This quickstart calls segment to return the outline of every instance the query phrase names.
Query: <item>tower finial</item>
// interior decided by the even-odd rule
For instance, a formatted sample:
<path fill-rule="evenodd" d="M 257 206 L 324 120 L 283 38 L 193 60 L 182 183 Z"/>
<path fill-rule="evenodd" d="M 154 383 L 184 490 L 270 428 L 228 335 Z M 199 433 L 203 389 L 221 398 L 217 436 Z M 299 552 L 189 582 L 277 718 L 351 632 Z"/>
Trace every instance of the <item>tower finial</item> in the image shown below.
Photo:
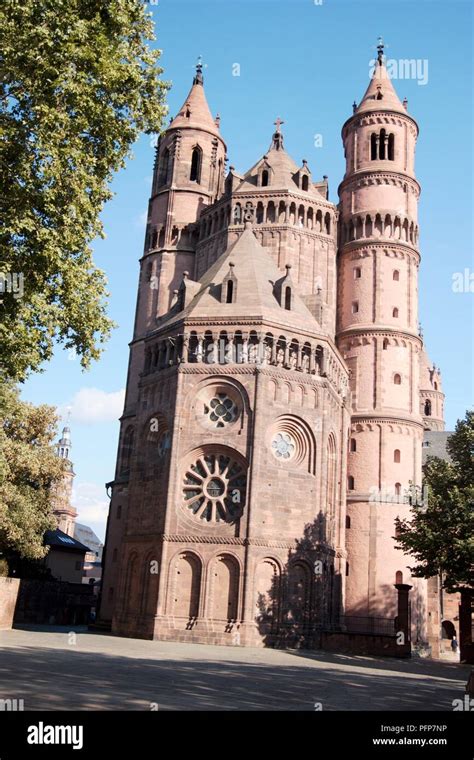
<path fill-rule="evenodd" d="M 203 76 L 202 72 L 203 66 L 202 59 L 202 55 L 199 55 L 197 60 L 196 67 L 196 73 L 193 80 L 193 84 L 203 84 Z"/>
<path fill-rule="evenodd" d="M 281 132 L 281 125 L 285 123 L 280 117 L 277 117 L 276 121 L 274 122 L 276 129 L 273 135 L 272 142 L 272 147 L 278 150 L 283 148 L 283 136 Z"/>
<path fill-rule="evenodd" d="M 378 52 L 378 61 L 379 65 L 383 65 L 384 48 L 384 44 L 383 39 L 380 35 L 378 38 L 377 50 Z"/>

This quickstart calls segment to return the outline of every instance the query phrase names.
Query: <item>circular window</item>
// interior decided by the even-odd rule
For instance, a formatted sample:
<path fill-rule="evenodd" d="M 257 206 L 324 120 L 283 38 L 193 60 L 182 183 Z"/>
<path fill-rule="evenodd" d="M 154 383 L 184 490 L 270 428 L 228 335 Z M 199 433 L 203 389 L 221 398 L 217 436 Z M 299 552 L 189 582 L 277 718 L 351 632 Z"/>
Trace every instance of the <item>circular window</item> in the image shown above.
<path fill-rule="evenodd" d="M 209 402 L 204 404 L 204 412 L 207 416 L 209 420 L 216 428 L 220 428 L 224 427 L 226 423 L 232 422 L 236 419 L 237 413 L 237 408 L 233 400 L 225 394 L 219 393 L 214 396 Z"/>
<path fill-rule="evenodd" d="M 203 521 L 216 523 L 223 522 L 233 522 L 241 516 L 244 505 L 246 485 L 246 474 L 244 466 L 228 455 L 222 454 L 202 454 L 187 469 L 184 476 L 183 493 L 185 506 L 192 512 L 195 517 Z"/>
<path fill-rule="evenodd" d="M 293 457 L 295 452 L 296 446 L 294 439 L 289 433 L 283 432 L 278 432 L 273 437 L 271 445 L 273 453 L 279 459 L 287 460 Z"/>

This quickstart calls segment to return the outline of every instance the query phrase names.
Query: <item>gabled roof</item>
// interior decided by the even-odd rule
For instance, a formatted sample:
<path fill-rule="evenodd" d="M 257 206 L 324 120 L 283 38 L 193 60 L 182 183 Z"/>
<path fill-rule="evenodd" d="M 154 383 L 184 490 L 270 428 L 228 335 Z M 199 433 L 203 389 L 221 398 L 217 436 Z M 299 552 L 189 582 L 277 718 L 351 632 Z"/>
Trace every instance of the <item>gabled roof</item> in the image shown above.
<path fill-rule="evenodd" d="M 321 327 L 298 294 L 289 274 L 289 268 L 286 274 L 279 270 L 265 250 L 256 239 L 250 224 L 249 222 L 239 237 L 203 276 L 195 291 L 194 296 L 181 313 L 176 312 L 160 325 L 160 328 L 175 321 L 177 317 L 191 320 L 195 318 L 242 318 L 277 322 L 290 329 L 310 331 L 321 333 Z M 235 299 L 233 303 L 221 303 L 221 285 L 231 272 L 236 282 Z M 278 289 L 290 285 L 292 293 L 290 311 L 281 306 L 278 297 Z"/>

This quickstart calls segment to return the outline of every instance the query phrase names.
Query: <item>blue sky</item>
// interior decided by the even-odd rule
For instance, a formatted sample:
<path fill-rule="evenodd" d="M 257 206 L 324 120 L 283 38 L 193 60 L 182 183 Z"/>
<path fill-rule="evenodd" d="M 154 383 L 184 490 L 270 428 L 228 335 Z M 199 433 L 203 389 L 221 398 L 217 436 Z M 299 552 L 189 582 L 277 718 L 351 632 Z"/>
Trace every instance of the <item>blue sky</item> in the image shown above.
<path fill-rule="evenodd" d="M 400 97 L 408 97 L 408 109 L 421 126 L 415 168 L 423 189 L 419 212 L 422 264 L 420 274 L 420 316 L 430 357 L 441 367 L 446 397 L 446 425 L 450 430 L 472 402 L 472 292 L 452 292 L 453 273 L 473 270 L 472 143 L 472 5 L 470 0 L 450 2 L 419 1 L 361 2 L 338 0 L 163 0 L 148 4 L 156 25 L 157 46 L 163 51 L 164 78 L 174 83 L 168 98 L 170 116 L 177 112 L 189 91 L 197 55 L 203 54 L 205 89 L 212 112 L 221 114 L 221 130 L 228 147 L 229 163 L 243 172 L 268 149 L 276 116 L 284 118 L 285 147 L 297 162 L 306 157 L 315 179 L 328 174 L 331 200 L 337 203 L 337 187 L 345 170 L 340 128 L 351 113 L 353 100 L 360 100 L 368 84 L 370 60 L 376 56 L 377 36 L 383 35 L 387 60 L 414 59 L 420 62 L 419 77 L 393 81 Z M 143 249 L 144 220 L 151 183 L 153 152 L 149 137 L 143 136 L 134 147 L 134 157 L 112 183 L 115 196 L 102 213 L 107 239 L 93 243 L 96 264 L 107 273 L 110 293 L 109 312 L 118 325 L 101 359 L 85 374 L 78 361 L 59 348 L 43 374 L 35 374 L 23 385 L 23 399 L 72 409 L 73 458 L 76 475 L 73 501 L 79 512 L 79 521 L 88 523 L 103 539 L 108 505 L 103 483 L 113 478 L 123 391 L 134 315 L 139 258 Z M 315 147 L 315 135 L 322 135 L 322 147 Z M 234 76 L 237 63 L 241 76 Z"/>

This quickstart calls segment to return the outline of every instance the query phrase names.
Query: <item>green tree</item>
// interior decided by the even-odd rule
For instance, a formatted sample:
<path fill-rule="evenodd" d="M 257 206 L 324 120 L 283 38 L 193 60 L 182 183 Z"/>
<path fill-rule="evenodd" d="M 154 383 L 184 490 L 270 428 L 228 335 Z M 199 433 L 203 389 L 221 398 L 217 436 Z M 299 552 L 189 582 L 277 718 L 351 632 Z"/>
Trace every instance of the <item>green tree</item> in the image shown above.
<path fill-rule="evenodd" d="M 47 553 L 43 545 L 43 535 L 46 530 L 54 528 L 56 524 L 52 512 L 55 487 L 63 477 L 65 461 L 56 456 L 53 443 L 56 433 L 57 419 L 54 408 L 45 405 L 35 406 L 20 400 L 17 389 L 10 383 L 3 383 L 0 388 L 0 554 L 8 555 L 13 552 L 27 559 L 39 559 Z"/>
<path fill-rule="evenodd" d="M 96 236 L 104 236 L 99 214 L 111 194 L 109 186 L 113 173 L 122 167 L 139 132 L 159 132 L 166 110 L 164 100 L 168 85 L 160 80 L 159 51 L 150 49 L 148 42 L 154 39 L 153 25 L 145 3 L 140 0 L 4 0 L 0 5 L 0 282 L 0 346 L 3 373 L 19 381 L 52 356 L 55 341 L 76 351 L 84 368 L 98 357 L 113 325 L 106 315 L 106 280 L 103 272 L 95 267 L 89 244 Z"/>
<path fill-rule="evenodd" d="M 455 432 L 448 438 L 447 449 L 451 462 L 435 457 L 429 457 L 423 469 L 427 496 L 423 504 L 413 504 L 411 519 L 397 520 L 397 534 L 398 548 L 416 559 L 417 564 L 410 569 L 414 576 L 428 578 L 442 573 L 444 588 L 451 592 L 464 588 L 474 588 L 474 413 L 468 411 L 464 419 L 457 422 Z"/>

